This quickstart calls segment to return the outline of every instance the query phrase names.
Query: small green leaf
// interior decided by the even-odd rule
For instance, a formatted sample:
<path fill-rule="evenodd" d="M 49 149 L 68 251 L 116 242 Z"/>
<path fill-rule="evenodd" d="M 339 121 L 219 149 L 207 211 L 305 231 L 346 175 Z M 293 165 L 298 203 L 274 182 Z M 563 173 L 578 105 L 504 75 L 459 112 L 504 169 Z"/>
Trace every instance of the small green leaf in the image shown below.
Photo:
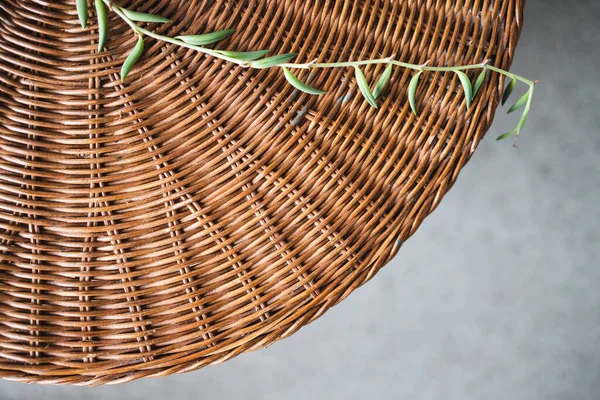
<path fill-rule="evenodd" d="M 252 62 L 251 66 L 258 69 L 264 69 L 269 68 L 283 64 L 295 58 L 298 54 L 279 54 L 281 55 L 276 55 Z"/>
<path fill-rule="evenodd" d="M 484 68 L 478 77 L 475 84 L 473 88 L 473 94 L 472 98 L 474 99 L 475 98 L 485 79 L 487 70 L 485 69 Z"/>
<path fill-rule="evenodd" d="M 207 34 L 195 35 L 177 36 L 176 38 L 181 40 L 186 43 L 199 46 L 212 44 L 220 41 L 230 36 L 235 33 L 235 29 L 229 29 L 227 30 L 223 30 L 210 33 Z"/>
<path fill-rule="evenodd" d="M 418 113 L 416 103 L 416 93 L 420 77 L 423 72 L 421 71 L 420 71 L 414 75 L 411 79 L 408 89 L 408 95 L 409 103 L 414 114 L 418 116 Z"/>
<path fill-rule="evenodd" d="M 358 86 L 362 94 L 369 104 L 374 108 L 378 108 L 375 97 L 371 91 L 369 85 L 363 72 L 359 67 L 355 66 L 355 74 Z"/>
<path fill-rule="evenodd" d="M 286 67 L 282 67 L 285 77 L 289 83 L 297 89 L 303 92 L 314 95 L 321 95 L 325 93 L 324 91 L 314 88 L 308 85 L 301 81 Z"/>
<path fill-rule="evenodd" d="M 528 115 L 524 114 L 521 119 L 518 125 L 517 132 L 520 133 L 520 132 L 524 126 L 526 122 L 527 118 Z"/>
<path fill-rule="evenodd" d="M 517 83 L 517 81 L 516 79 L 512 79 L 510 83 L 508 84 L 503 93 L 502 101 L 501 103 L 503 107 L 512 93 Z"/>
<path fill-rule="evenodd" d="M 455 71 L 455 72 L 458 76 L 461 83 L 462 84 L 466 99 L 466 105 L 467 109 L 469 108 L 472 102 L 473 94 L 471 83 L 468 77 L 464 72 L 460 71 Z"/>
<path fill-rule="evenodd" d="M 529 97 L 529 91 L 527 91 L 507 112 L 507 114 L 509 114 L 519 109 L 525 105 Z"/>
<path fill-rule="evenodd" d="M 143 38 L 140 34 L 137 44 L 127 58 L 122 67 L 121 72 L 121 78 L 124 82 L 126 78 L 131 70 L 139 59 L 143 52 L 144 48 L 144 42 Z"/>
<path fill-rule="evenodd" d="M 517 133 L 518 135 L 524 126 L 527 120 L 529 112 L 529 110 L 526 110 L 522 116 L 518 124 L 517 129 Z"/>
<path fill-rule="evenodd" d="M 246 52 L 227 51 L 223 51 L 219 50 L 218 53 L 228 57 L 243 61 L 253 61 L 263 57 L 268 54 L 271 50 L 265 50 Z"/>
<path fill-rule="evenodd" d="M 384 71 L 374 89 L 373 94 L 374 98 L 376 99 L 379 97 L 383 90 L 389 82 L 392 75 L 393 69 L 393 65 L 389 64 Z"/>
<path fill-rule="evenodd" d="M 79 19 L 82 27 L 85 28 L 87 27 L 88 15 L 88 4 L 87 0 L 76 0 L 76 6 L 78 14 Z"/>
<path fill-rule="evenodd" d="M 516 130 L 514 130 L 509 132 L 508 132 L 501 135 L 497 137 L 497 141 L 503 140 L 511 137 L 516 134 Z"/>
<path fill-rule="evenodd" d="M 106 43 L 109 28 L 108 25 L 108 20 L 106 6 L 102 0 L 95 0 L 95 6 L 98 20 L 99 28 L 99 35 L 98 50 L 100 53 L 103 49 Z"/>
<path fill-rule="evenodd" d="M 124 15 L 132 21 L 139 22 L 165 23 L 171 22 L 168 18 L 148 13 L 143 13 L 134 11 L 121 7 L 118 8 L 123 12 Z"/>

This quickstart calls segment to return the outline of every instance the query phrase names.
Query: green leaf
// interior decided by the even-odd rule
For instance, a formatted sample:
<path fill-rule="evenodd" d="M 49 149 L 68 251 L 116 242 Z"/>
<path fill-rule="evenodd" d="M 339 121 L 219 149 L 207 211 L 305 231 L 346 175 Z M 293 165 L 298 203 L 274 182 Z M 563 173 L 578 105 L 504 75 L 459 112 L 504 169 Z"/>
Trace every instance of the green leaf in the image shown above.
<path fill-rule="evenodd" d="M 414 114 L 418 116 L 418 113 L 416 103 L 416 93 L 420 77 L 423 72 L 424 71 L 420 71 L 412 77 L 408 88 L 408 95 L 409 103 Z"/>
<path fill-rule="evenodd" d="M 295 58 L 298 54 L 279 54 L 281 55 L 276 55 L 252 62 L 251 66 L 258 69 L 264 69 L 269 68 L 283 64 Z"/>
<path fill-rule="evenodd" d="M 165 23 L 171 22 L 168 18 L 148 13 L 143 13 L 129 10 L 120 6 L 119 8 L 123 13 L 126 17 L 132 21 L 139 22 Z"/>
<path fill-rule="evenodd" d="M 106 6 L 102 0 L 95 0 L 95 4 L 96 12 L 98 20 L 99 28 L 99 34 L 98 51 L 102 52 L 107 40 L 108 32 L 109 29 L 108 24 L 108 20 Z"/>
<path fill-rule="evenodd" d="M 517 83 L 517 80 L 513 78 L 509 84 L 508 84 L 503 93 L 502 101 L 501 103 L 503 107 L 512 93 Z"/>
<path fill-rule="evenodd" d="M 271 50 L 265 50 L 246 52 L 227 51 L 223 51 L 219 50 L 217 52 L 225 56 L 244 61 L 253 61 L 263 57 L 268 54 Z"/>
<path fill-rule="evenodd" d="M 525 105 L 529 97 L 529 91 L 528 91 L 510 108 L 507 112 L 507 114 L 509 114 L 519 109 Z"/>
<path fill-rule="evenodd" d="M 131 70 L 139 59 L 143 52 L 144 48 L 144 42 L 143 38 L 140 34 L 137 44 L 127 58 L 122 67 L 121 72 L 121 78 L 124 82 L 126 78 Z"/>
<path fill-rule="evenodd" d="M 85 28 L 87 27 L 88 15 L 88 4 L 87 0 L 76 0 L 76 6 L 78 14 L 79 19 L 82 27 Z"/>
<path fill-rule="evenodd" d="M 503 140 L 511 137 L 516 134 L 516 130 L 514 130 L 509 132 L 508 132 L 501 135 L 497 137 L 497 141 Z"/>
<path fill-rule="evenodd" d="M 181 40 L 188 44 L 201 46 L 206 45 L 212 44 L 220 41 L 230 36 L 235 33 L 235 29 L 228 29 L 205 34 L 198 35 L 194 35 L 178 36 L 176 38 Z"/>
<path fill-rule="evenodd" d="M 473 94 L 471 83 L 468 77 L 464 72 L 460 71 L 455 71 L 455 72 L 458 76 L 461 83 L 462 84 L 466 99 L 466 105 L 467 109 L 469 108 L 472 102 Z"/>
<path fill-rule="evenodd" d="M 389 64 L 384 71 L 374 89 L 373 94 L 374 98 L 377 99 L 380 95 L 383 90 L 389 82 L 392 75 L 393 69 L 393 65 Z"/>
<path fill-rule="evenodd" d="M 523 114 L 517 126 L 517 134 L 519 134 L 526 122 L 528 117 L 529 111 L 527 108 L 526 110 Z"/>
<path fill-rule="evenodd" d="M 474 99 L 475 98 L 485 79 L 487 71 L 486 69 L 483 69 L 479 76 L 478 77 L 473 88 L 473 94 L 472 99 Z"/>
<path fill-rule="evenodd" d="M 527 120 L 528 114 L 524 114 L 521 119 L 519 123 L 517 128 L 517 132 L 520 133 L 520 132 L 524 126 Z"/>
<path fill-rule="evenodd" d="M 360 90 L 363 96 L 373 108 L 378 108 L 375 97 L 371 91 L 369 85 L 363 72 L 359 67 L 355 66 L 355 73 L 357 82 Z"/>
<path fill-rule="evenodd" d="M 324 91 L 314 88 L 308 85 L 301 81 L 286 67 L 282 67 L 285 77 L 289 83 L 299 90 L 306 93 L 314 95 L 321 95 L 325 93 Z"/>

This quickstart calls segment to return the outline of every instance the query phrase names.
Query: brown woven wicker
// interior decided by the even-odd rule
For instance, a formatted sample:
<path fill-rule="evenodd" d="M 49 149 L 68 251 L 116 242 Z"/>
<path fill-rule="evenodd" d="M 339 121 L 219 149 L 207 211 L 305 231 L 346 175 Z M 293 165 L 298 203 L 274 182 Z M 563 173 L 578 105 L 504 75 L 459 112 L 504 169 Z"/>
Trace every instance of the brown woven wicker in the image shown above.
<path fill-rule="evenodd" d="M 89 31 L 80 28 L 73 1 L 0 0 L 0 376 L 17 381 L 87 385 L 115 383 L 194 370 L 267 345 L 289 335 L 320 316 L 368 280 L 395 255 L 401 245 L 440 202 L 490 126 L 501 90 L 501 77 L 491 73 L 468 113 L 457 77 L 451 73 L 425 73 L 418 95 L 420 116 L 412 116 L 405 93 L 412 71 L 397 69 L 377 111 L 359 96 L 351 68 L 313 72 L 310 83 L 329 92 L 320 98 L 295 92 L 278 70 L 248 70 L 187 50 L 148 39 L 145 55 L 124 85 L 118 77 L 119 67 L 136 40 L 122 21 L 112 13 L 109 52 L 98 53 L 93 15 Z M 299 60 L 338 61 L 394 55 L 402 61 L 435 65 L 473 64 L 489 58 L 495 66 L 508 69 L 520 32 L 524 0 L 365 0 L 139 1 L 121 1 L 122 6 L 169 16 L 173 23 L 150 28 L 171 35 L 236 27 L 239 31 L 221 47 L 238 50 L 273 49 L 277 52 L 300 52 Z M 374 82 L 384 66 L 366 68 L 366 76 Z"/>

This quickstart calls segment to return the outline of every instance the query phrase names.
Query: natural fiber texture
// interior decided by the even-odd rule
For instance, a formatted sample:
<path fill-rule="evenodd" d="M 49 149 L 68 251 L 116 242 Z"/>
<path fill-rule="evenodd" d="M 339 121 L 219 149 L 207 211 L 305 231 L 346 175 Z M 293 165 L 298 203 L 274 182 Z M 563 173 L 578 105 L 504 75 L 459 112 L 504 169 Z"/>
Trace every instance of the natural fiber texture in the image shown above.
<path fill-rule="evenodd" d="M 420 116 L 412 116 L 405 92 L 412 72 L 397 68 L 377 111 L 358 94 L 352 68 L 298 74 L 329 93 L 319 97 L 298 93 L 286 82 L 280 70 L 250 70 L 150 39 L 144 56 L 124 85 L 118 77 L 119 67 L 136 40 L 122 21 L 111 14 L 110 51 L 97 53 L 95 25 L 85 32 L 79 25 L 73 1 L 0 0 L 0 376 L 25 382 L 103 384 L 189 371 L 257 349 L 289 335 L 321 315 L 369 279 L 396 254 L 400 246 L 439 203 L 491 124 L 501 89 L 500 76 L 491 73 L 468 113 L 456 74 L 424 73 L 418 95 Z M 494 66 L 508 69 L 520 31 L 524 0 L 413 1 L 409 0 L 296 0 L 200 1 L 142 0 L 121 2 L 122 6 L 168 16 L 174 23 L 149 28 L 172 35 L 237 27 L 237 33 L 219 47 L 237 50 L 274 49 L 278 52 L 300 52 L 299 60 L 340 61 L 392 55 L 403 61 L 441 66 L 477 63 L 489 58 Z M 373 83 L 385 66 L 366 68 L 366 75 Z"/>

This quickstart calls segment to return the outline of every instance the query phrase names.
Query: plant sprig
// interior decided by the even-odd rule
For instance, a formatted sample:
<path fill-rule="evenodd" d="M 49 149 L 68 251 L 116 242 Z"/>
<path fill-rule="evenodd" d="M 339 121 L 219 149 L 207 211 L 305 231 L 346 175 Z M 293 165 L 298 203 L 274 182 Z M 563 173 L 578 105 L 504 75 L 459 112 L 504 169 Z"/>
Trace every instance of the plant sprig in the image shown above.
<path fill-rule="evenodd" d="M 477 64 L 448 67 L 436 67 L 425 64 L 420 65 L 402 62 L 391 57 L 367 60 L 325 63 L 312 62 L 304 63 L 292 63 L 298 54 L 281 54 L 269 56 L 270 50 L 263 50 L 242 52 L 225 50 L 216 50 L 205 47 L 223 40 L 234 34 L 235 30 L 230 29 L 207 33 L 172 37 L 161 35 L 142 27 L 136 23 L 169 23 L 169 19 L 158 15 L 130 10 L 115 4 L 110 0 L 94 0 L 95 4 L 99 32 L 98 51 L 103 51 L 110 30 L 106 7 L 114 12 L 130 26 L 137 39 L 137 43 L 126 59 L 121 70 L 121 78 L 123 82 L 140 58 L 144 50 L 144 35 L 168 43 L 198 51 L 205 54 L 237 65 L 244 68 L 261 69 L 280 68 L 288 82 L 299 91 L 313 95 L 323 95 L 324 91 L 302 82 L 291 70 L 300 69 L 354 68 L 356 81 L 362 95 L 372 107 L 378 108 L 377 100 L 391 80 L 394 67 L 400 67 L 415 71 L 408 86 L 408 100 L 414 114 L 418 115 L 416 95 L 421 76 L 425 72 L 453 72 L 461 84 L 465 97 L 466 109 L 470 107 L 485 79 L 488 71 L 495 72 L 510 79 L 503 93 L 502 106 L 508 101 L 518 82 L 528 85 L 528 90 L 509 108 L 508 114 L 523 108 L 523 113 L 516 127 L 511 131 L 500 135 L 497 140 L 515 137 L 515 144 L 526 122 L 531 106 L 536 82 L 495 67 L 486 62 Z M 368 82 L 362 70 L 365 65 L 387 65 L 373 90 Z M 88 21 L 88 0 L 75 0 L 80 23 L 84 29 Z M 473 86 L 465 71 L 481 69 Z"/>

